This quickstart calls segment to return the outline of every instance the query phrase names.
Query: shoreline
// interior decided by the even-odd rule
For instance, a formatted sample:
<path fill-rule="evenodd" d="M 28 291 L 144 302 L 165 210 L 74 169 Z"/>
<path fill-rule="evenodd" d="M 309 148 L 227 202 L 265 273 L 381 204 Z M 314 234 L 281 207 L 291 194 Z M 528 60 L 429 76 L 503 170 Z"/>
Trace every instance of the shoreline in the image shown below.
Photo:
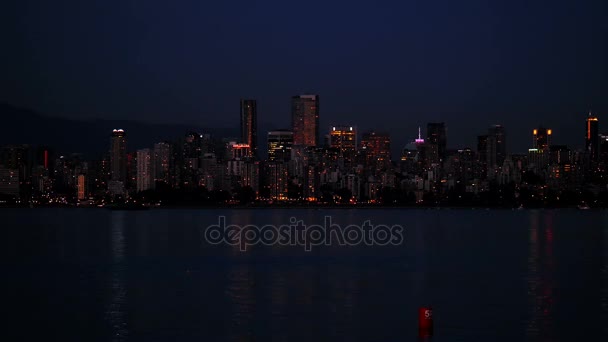
<path fill-rule="evenodd" d="M 164 206 L 152 206 L 145 208 L 151 210 L 164 210 L 168 209 L 172 210 L 189 209 L 210 209 L 215 210 L 219 209 L 240 210 L 251 210 L 258 209 L 269 210 L 280 209 L 287 210 L 291 209 L 318 210 L 328 209 L 335 210 L 358 210 L 363 209 L 368 210 L 378 209 L 401 210 L 406 209 L 414 210 L 418 209 L 433 210 L 509 210 L 513 211 L 524 210 L 553 210 L 564 209 L 587 210 L 603 210 L 608 209 L 608 207 L 591 207 L 584 209 L 575 206 L 540 206 L 524 207 L 498 206 L 451 206 L 397 205 L 393 206 L 375 205 L 166 205 Z M 108 207 L 65 205 L 38 206 L 20 205 L 9 205 L 5 206 L 0 206 L 0 210 L 5 209 L 103 209 L 108 210 Z"/>

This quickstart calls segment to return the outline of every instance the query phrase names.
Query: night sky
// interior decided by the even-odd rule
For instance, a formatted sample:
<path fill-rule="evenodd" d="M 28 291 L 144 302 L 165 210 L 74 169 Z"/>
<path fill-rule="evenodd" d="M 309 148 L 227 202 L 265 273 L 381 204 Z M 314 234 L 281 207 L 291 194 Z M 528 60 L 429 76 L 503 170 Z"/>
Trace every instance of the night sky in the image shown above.
<path fill-rule="evenodd" d="M 600 118 L 600 131 L 608 131 L 608 1 L 541 1 L 456 1 L 452 0 L 386 1 L 208 1 L 112 0 L 36 1 L 20 0 L 0 5 L 1 52 L 0 57 L 0 100 L 47 114 L 72 118 L 106 118 L 194 124 L 205 127 L 238 127 L 239 97 L 257 98 L 260 127 L 277 128 L 290 126 L 290 96 L 302 93 L 319 93 L 322 133 L 332 124 L 345 124 L 391 131 L 396 145 L 402 146 L 430 121 L 446 121 L 449 147 L 475 146 L 476 135 L 484 133 L 490 124 L 501 123 L 506 126 L 509 152 L 523 152 L 531 144 L 531 129 L 540 124 L 554 128 L 554 142 L 582 147 L 586 112 L 593 110 Z"/>

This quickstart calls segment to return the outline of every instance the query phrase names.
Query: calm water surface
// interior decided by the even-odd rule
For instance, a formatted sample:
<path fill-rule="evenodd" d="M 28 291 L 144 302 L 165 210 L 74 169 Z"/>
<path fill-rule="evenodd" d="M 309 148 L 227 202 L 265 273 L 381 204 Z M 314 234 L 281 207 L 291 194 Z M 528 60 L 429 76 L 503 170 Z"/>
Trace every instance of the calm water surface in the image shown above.
<path fill-rule="evenodd" d="M 5 340 L 156 341 L 417 341 L 417 307 L 430 304 L 434 309 L 435 329 L 434 341 L 543 341 L 608 340 L 608 211 L 550 210 L 529 211 L 491 210 L 155 210 L 139 212 L 121 212 L 98 209 L 0 209 L 3 312 Z M 218 215 L 226 215 L 228 223 L 287 224 L 293 215 L 308 224 L 322 223 L 324 215 L 331 215 L 337 224 L 361 224 L 369 218 L 374 223 L 399 224 L 405 227 L 403 246 L 317 247 L 306 253 L 301 247 L 255 246 L 244 252 L 227 245 L 208 245 L 201 241 L 201 230 L 217 221 Z"/>

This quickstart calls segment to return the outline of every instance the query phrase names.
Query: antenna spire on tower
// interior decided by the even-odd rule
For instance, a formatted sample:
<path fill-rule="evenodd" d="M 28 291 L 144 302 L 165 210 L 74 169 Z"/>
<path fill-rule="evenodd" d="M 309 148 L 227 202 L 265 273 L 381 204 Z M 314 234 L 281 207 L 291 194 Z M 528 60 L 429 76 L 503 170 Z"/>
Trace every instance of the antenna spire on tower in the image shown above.
<path fill-rule="evenodd" d="M 418 139 L 415 139 L 415 143 L 417 144 L 421 144 L 425 142 L 424 141 L 421 136 L 421 129 L 419 125 L 419 132 Z"/>

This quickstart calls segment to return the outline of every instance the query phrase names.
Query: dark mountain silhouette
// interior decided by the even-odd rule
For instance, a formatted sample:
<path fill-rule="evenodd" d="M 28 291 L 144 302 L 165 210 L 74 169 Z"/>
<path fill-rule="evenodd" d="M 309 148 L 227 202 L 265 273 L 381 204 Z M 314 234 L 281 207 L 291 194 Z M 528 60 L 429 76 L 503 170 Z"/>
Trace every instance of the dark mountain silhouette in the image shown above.
<path fill-rule="evenodd" d="M 170 124 L 150 123 L 128 120 L 117 120 L 103 119 L 81 120 L 50 116 L 44 115 L 29 109 L 16 107 L 6 103 L 0 102 L 0 145 L 11 144 L 27 144 L 39 146 L 48 146 L 60 154 L 81 153 L 90 158 L 97 158 L 109 150 L 110 136 L 113 129 L 118 128 L 124 129 L 127 133 L 127 151 L 135 151 L 142 148 L 151 148 L 154 143 L 164 141 L 175 142 L 189 132 L 207 133 L 218 139 L 225 138 L 238 138 L 240 134 L 238 123 L 238 113 L 235 113 L 235 128 L 217 128 L 183 124 Z M 267 158 L 266 137 L 268 131 L 289 128 L 289 125 L 260 121 L 258 125 L 258 150 L 260 158 Z M 360 128 L 359 135 L 366 130 Z M 321 132 L 326 133 L 321 127 Z M 323 134 L 320 141 L 324 140 Z"/>
<path fill-rule="evenodd" d="M 59 153 L 82 153 L 92 158 L 96 157 L 108 151 L 111 131 L 116 128 L 124 129 L 127 133 L 128 139 L 127 147 L 130 152 L 141 148 L 152 147 L 154 143 L 162 141 L 175 141 L 189 132 L 209 133 L 216 137 L 238 137 L 238 128 L 206 128 L 193 125 L 177 124 L 156 124 L 125 120 L 107 120 L 103 119 L 91 120 L 75 120 L 57 117 L 46 116 L 31 110 L 20 108 L 4 103 L 0 103 L 0 145 L 9 144 L 25 144 L 49 146 Z"/>

